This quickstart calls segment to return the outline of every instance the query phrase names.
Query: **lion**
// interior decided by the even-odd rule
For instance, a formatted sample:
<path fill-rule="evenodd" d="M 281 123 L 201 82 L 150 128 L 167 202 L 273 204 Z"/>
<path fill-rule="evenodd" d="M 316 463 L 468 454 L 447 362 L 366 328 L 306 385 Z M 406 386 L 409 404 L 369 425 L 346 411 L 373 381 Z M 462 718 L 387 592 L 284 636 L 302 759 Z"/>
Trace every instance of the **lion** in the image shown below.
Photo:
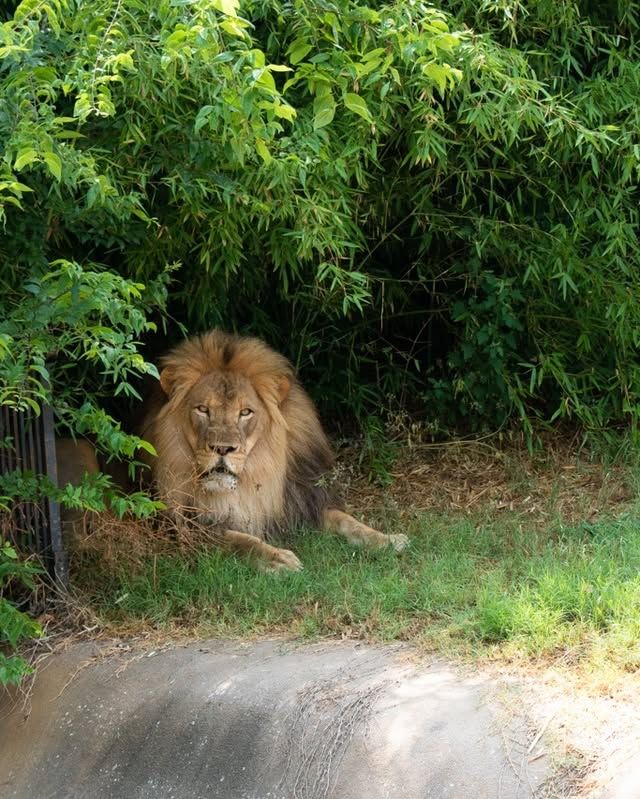
<path fill-rule="evenodd" d="M 409 542 L 405 534 L 387 535 L 363 524 L 345 512 L 323 478 L 332 470 L 334 456 L 314 405 L 296 377 L 292 364 L 261 340 L 213 330 L 180 343 L 160 360 L 160 378 L 145 405 L 140 435 L 153 445 L 156 454 L 147 458 L 157 493 L 174 520 L 183 530 L 194 524 L 214 530 L 225 550 L 254 555 L 265 571 L 300 570 L 303 564 L 292 551 L 271 545 L 267 540 L 273 535 L 302 525 L 343 535 L 351 544 L 378 548 L 390 546 L 399 551 Z"/>

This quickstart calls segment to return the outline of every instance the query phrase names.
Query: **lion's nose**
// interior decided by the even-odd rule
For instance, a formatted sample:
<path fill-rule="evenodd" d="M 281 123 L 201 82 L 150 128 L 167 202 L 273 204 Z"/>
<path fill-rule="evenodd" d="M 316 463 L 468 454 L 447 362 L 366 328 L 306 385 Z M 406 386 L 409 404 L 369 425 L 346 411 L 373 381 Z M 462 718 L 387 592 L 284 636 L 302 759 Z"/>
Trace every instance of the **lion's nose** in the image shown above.
<path fill-rule="evenodd" d="M 208 445 L 212 451 L 221 456 L 225 456 L 236 451 L 237 447 L 221 444 L 213 444 L 213 443 Z"/>

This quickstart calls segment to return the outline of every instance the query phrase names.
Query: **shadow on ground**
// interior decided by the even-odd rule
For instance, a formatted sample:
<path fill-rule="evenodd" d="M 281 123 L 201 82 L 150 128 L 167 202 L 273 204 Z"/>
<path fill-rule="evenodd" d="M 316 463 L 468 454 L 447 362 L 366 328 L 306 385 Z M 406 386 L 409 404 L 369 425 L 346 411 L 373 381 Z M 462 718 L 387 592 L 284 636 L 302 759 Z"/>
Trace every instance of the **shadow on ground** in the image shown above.
<path fill-rule="evenodd" d="M 379 799 L 388 798 L 521 799 L 537 795 L 549 771 L 546 755 L 531 761 L 530 732 L 510 716 L 508 731 L 491 687 L 483 678 L 461 675 L 441 663 L 416 664 L 402 647 L 377 648 L 337 642 L 291 649 L 280 642 L 236 643 L 212 642 L 154 653 L 101 654 L 86 644 L 50 658 L 36 679 L 27 718 L 24 705 L 5 696 L 0 733 L 0 792 L 5 799 L 232 799 Z"/>

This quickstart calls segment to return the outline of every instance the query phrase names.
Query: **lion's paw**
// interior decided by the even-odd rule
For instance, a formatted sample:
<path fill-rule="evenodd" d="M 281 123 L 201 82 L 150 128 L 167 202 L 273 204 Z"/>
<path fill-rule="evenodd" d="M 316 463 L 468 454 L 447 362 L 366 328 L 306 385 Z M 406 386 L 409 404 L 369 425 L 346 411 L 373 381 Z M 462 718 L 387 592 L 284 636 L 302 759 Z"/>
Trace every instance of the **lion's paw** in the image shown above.
<path fill-rule="evenodd" d="M 396 552 L 400 552 L 404 550 L 409 544 L 409 539 L 407 535 L 403 534 L 393 534 L 388 536 L 389 542 L 390 544 Z"/>
<path fill-rule="evenodd" d="M 260 566 L 261 570 L 267 572 L 292 571 L 302 571 L 303 565 L 299 558 L 290 550 L 278 548 L 274 548 L 274 552 L 270 553 L 269 560 L 261 561 Z"/>

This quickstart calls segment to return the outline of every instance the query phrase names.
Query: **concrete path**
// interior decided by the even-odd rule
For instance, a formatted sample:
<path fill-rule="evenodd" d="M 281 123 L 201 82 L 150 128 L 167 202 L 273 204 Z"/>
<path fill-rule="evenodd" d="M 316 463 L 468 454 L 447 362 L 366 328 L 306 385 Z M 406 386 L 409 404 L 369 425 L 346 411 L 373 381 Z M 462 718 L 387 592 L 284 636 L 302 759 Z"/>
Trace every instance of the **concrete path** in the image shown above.
<path fill-rule="evenodd" d="M 522 799 L 539 795 L 549 768 L 546 757 L 533 758 L 528 750 L 533 736 L 523 720 L 508 714 L 484 679 L 460 675 L 445 665 L 416 663 L 402 647 L 376 648 L 344 642 L 295 647 L 280 642 L 232 643 L 214 641 L 156 653 L 132 652 L 96 657 L 96 649 L 84 644 L 49 659 L 36 678 L 27 719 L 20 702 L 0 701 L 0 796 L 4 799 L 320 799 Z"/>

